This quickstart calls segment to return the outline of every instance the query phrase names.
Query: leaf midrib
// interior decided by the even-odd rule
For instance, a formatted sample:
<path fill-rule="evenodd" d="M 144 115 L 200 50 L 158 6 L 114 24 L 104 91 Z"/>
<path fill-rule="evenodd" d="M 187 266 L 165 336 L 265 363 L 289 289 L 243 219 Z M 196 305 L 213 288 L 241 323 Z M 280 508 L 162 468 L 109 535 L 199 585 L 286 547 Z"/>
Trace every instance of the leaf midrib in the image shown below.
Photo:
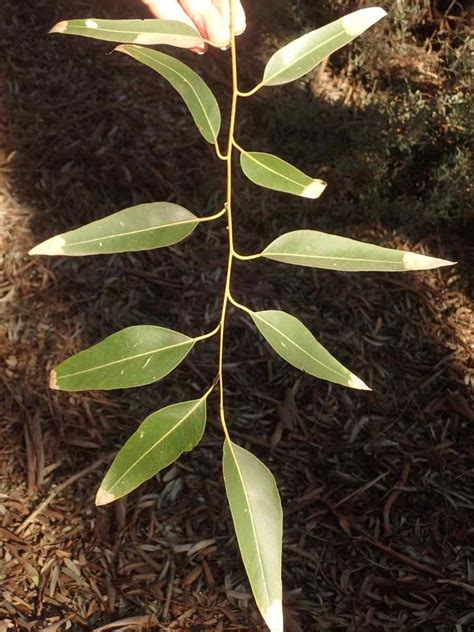
<path fill-rule="evenodd" d="M 265 569 L 260 551 L 259 542 L 257 534 L 251 506 L 242 474 L 238 461 L 235 455 L 232 442 L 229 439 L 228 442 L 236 467 L 244 494 L 246 503 L 248 508 L 248 516 L 249 514 L 253 534 L 256 545 L 258 559 L 261 570 L 262 576 L 264 579 L 264 587 L 268 605 L 271 603 L 270 596 L 267 586 L 267 577 L 265 571 Z"/>
<path fill-rule="evenodd" d="M 71 24 L 74 21 L 68 20 L 68 26 L 65 32 L 73 29 L 84 30 L 90 33 L 101 33 L 99 32 L 109 33 L 128 34 L 138 36 L 142 34 L 151 35 L 155 35 L 175 37 L 186 38 L 193 40 L 194 39 L 202 40 L 197 31 L 195 35 L 183 33 L 173 32 L 159 32 L 138 30 L 136 31 L 131 30 L 106 28 L 101 26 L 98 28 L 93 28 L 83 25 Z M 100 19 L 90 18 L 99 23 Z"/>
<path fill-rule="evenodd" d="M 129 231 L 124 233 L 119 233 L 108 235 L 101 237 L 74 242 L 66 242 L 62 247 L 71 247 L 101 241 L 124 237 L 150 231 L 156 231 L 161 229 L 165 229 L 176 226 L 180 226 L 189 223 L 199 223 L 199 217 L 194 219 L 191 219 L 159 225 L 133 231 Z"/>
<path fill-rule="evenodd" d="M 340 32 L 324 41 L 323 43 L 319 44 L 303 55 L 301 57 L 293 59 L 291 63 L 278 71 L 273 75 L 268 77 L 264 77 L 262 84 L 264 85 L 270 81 L 271 81 L 291 68 L 298 63 L 302 61 L 307 57 L 315 52 L 324 45 L 328 44 L 345 32 L 343 27 Z M 284 48 L 274 54 L 277 55 L 284 50 Z M 291 46 L 291 43 L 287 45 L 287 46 Z M 269 62 L 271 62 L 271 58 Z"/>
<path fill-rule="evenodd" d="M 63 375 L 57 375 L 58 379 L 64 379 L 77 376 L 78 375 L 95 371 L 112 366 L 117 364 L 124 363 L 134 360 L 141 357 L 149 356 L 165 351 L 189 344 L 195 341 L 191 338 L 176 344 L 149 351 L 125 358 L 123 358 L 101 365 L 75 372 Z"/>
<path fill-rule="evenodd" d="M 259 315 L 258 312 L 254 312 L 254 316 L 258 318 L 283 337 L 287 340 L 295 347 L 301 351 L 310 358 L 322 366 L 329 371 L 348 381 L 347 376 L 338 372 L 330 367 L 329 367 L 306 351 L 284 333 L 272 324 Z"/>
<path fill-rule="evenodd" d="M 152 56 L 146 54 L 146 49 L 141 48 L 136 45 L 132 44 L 138 52 L 140 54 L 145 58 L 163 66 L 175 74 L 190 87 L 196 98 L 200 106 L 211 131 L 211 133 L 215 143 L 217 140 L 217 136 L 214 130 L 206 110 L 198 93 L 190 81 L 182 74 L 171 66 L 168 65 L 160 59 L 158 60 Z M 190 69 L 186 68 L 190 73 L 195 73 Z M 196 77 L 201 78 L 196 73 Z M 164 55 L 163 53 L 159 53 L 160 55 Z"/>
<path fill-rule="evenodd" d="M 280 172 L 276 171 L 270 167 L 264 164 L 254 157 L 255 154 L 244 152 L 243 151 L 243 155 L 252 160 L 259 165 L 268 171 L 274 174 L 283 179 L 285 179 L 303 189 L 307 186 L 316 181 L 309 176 L 308 176 L 302 172 L 300 172 L 302 176 L 310 181 L 307 185 L 296 181 Z M 283 160 L 281 161 L 286 164 L 293 169 L 297 170 L 297 168 Z M 272 157 L 271 154 L 263 154 Z M 275 158 L 279 158 L 275 156 Z"/>
<path fill-rule="evenodd" d="M 175 426 L 174 426 L 157 441 L 134 462 L 113 484 L 113 485 L 108 488 L 109 489 L 105 488 L 110 494 L 112 491 L 129 472 L 134 468 L 153 450 L 162 442 L 168 438 L 175 431 L 192 415 L 205 399 L 206 398 L 202 398 L 197 401 L 196 405 L 177 422 Z M 139 427 L 137 431 L 139 433 Z"/>
<path fill-rule="evenodd" d="M 309 255 L 297 253 L 273 252 L 264 251 L 263 255 L 266 256 L 268 255 L 275 256 L 293 257 L 298 258 L 298 257 L 312 259 L 325 259 L 341 261 L 358 262 L 376 263 L 397 265 L 398 264 L 402 264 L 402 262 L 386 260 L 370 259 L 359 258 L 339 257 L 332 256 L 314 255 Z M 405 251 L 399 251 L 403 254 L 405 254 Z"/>

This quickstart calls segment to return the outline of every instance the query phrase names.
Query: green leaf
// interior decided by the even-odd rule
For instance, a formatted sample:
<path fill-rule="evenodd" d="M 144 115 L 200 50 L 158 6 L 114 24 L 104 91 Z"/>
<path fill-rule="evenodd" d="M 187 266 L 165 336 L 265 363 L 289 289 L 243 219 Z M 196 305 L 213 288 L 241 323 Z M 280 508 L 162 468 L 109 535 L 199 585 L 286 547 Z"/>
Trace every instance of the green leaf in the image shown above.
<path fill-rule="evenodd" d="M 99 343 L 69 358 L 52 371 L 50 377 L 50 387 L 59 390 L 72 391 L 95 390 L 101 389 L 106 390 L 141 386 L 152 383 L 163 378 L 180 364 L 195 344 L 195 340 L 175 331 L 155 326 L 144 325 L 126 328 L 108 337 Z"/>
<path fill-rule="evenodd" d="M 360 271 L 392 271 L 425 270 L 454 264 L 453 262 L 404 251 L 386 248 L 312 230 L 298 230 L 280 236 L 263 251 L 261 256 L 277 261 L 292 264 L 311 267 L 355 272 Z"/>
<path fill-rule="evenodd" d="M 162 202 L 138 205 L 128 208 L 74 230 L 56 236 L 41 243 L 30 251 L 29 255 L 61 255 L 76 256 L 117 253 L 152 249 L 165 247 L 179 242 L 191 234 L 199 222 L 198 218 L 186 209 L 173 203 Z"/>
<path fill-rule="evenodd" d="M 275 480 L 269 469 L 251 453 L 227 439 L 224 444 L 223 468 L 226 491 L 229 502 L 240 551 L 257 605 L 271 632 L 283 632 L 281 568 L 282 548 L 282 511 L 280 499 Z"/>
<path fill-rule="evenodd" d="M 315 377 L 356 389 L 365 390 L 371 390 L 363 381 L 348 370 L 341 364 L 318 342 L 307 328 L 296 318 L 282 311 L 273 310 L 257 312 L 248 311 L 258 329 L 277 353 L 290 364 L 303 371 Z"/>
<path fill-rule="evenodd" d="M 326 58 L 336 51 L 349 43 L 386 15 L 385 11 L 378 7 L 371 7 L 356 11 L 323 27 L 306 34 L 283 47 L 272 56 L 266 66 L 263 79 L 260 86 L 274 86 L 288 83 L 301 77 L 313 69 Z"/>
<path fill-rule="evenodd" d="M 267 153 L 257 152 L 241 152 L 241 166 L 244 173 L 251 181 L 260 186 L 278 191 L 280 191 L 312 199 L 320 197 L 327 185 L 325 182 L 319 179 L 313 179 L 306 175 L 295 167 L 276 156 Z"/>
<path fill-rule="evenodd" d="M 170 405 L 148 416 L 120 450 L 103 480 L 96 497 L 96 505 L 103 505 L 113 501 L 131 492 L 144 482 L 175 461 L 182 453 L 191 451 L 200 441 L 204 432 L 206 421 L 206 396 L 201 399 Z"/>
<path fill-rule="evenodd" d="M 114 49 L 128 55 L 151 68 L 165 78 L 176 90 L 184 100 L 202 136 L 211 144 L 215 144 L 220 130 L 221 116 L 218 104 L 213 94 L 201 77 L 183 63 L 166 54 L 134 45 L 122 45 Z"/>
<path fill-rule="evenodd" d="M 150 19 L 142 20 L 137 19 L 127 20 L 108 20 L 90 18 L 58 22 L 51 30 L 50 33 L 68 34 L 121 43 L 150 45 L 163 44 L 187 48 L 193 48 L 203 44 L 203 40 L 199 33 L 194 27 L 183 22 L 171 20 Z"/>

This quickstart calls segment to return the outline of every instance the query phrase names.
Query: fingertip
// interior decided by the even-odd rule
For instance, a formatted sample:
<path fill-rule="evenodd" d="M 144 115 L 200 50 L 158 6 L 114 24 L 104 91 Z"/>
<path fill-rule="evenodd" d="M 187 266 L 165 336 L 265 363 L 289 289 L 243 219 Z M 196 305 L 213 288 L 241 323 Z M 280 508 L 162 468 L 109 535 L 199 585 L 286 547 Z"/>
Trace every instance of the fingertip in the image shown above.
<path fill-rule="evenodd" d="M 237 2 L 238 3 L 234 3 L 234 26 L 235 34 L 238 35 L 242 34 L 246 29 L 246 15 L 241 3 Z"/>
<path fill-rule="evenodd" d="M 245 32 L 247 25 L 245 21 L 240 27 L 236 25 L 235 30 L 235 35 L 238 36 L 239 36 Z"/>
<path fill-rule="evenodd" d="M 223 24 L 210 23 L 212 24 L 207 24 L 207 30 L 208 38 L 212 45 L 219 48 L 224 48 L 229 46 L 230 42 L 230 29 L 222 23 Z"/>

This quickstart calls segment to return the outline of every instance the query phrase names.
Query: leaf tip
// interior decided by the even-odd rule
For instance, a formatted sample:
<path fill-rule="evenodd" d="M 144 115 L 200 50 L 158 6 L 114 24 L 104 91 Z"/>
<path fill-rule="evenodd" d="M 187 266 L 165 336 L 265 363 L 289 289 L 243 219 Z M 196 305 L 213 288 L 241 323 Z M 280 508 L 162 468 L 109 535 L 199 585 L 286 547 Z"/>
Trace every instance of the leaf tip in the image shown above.
<path fill-rule="evenodd" d="M 52 370 L 50 373 L 49 378 L 49 388 L 55 390 L 59 390 L 59 388 L 57 380 L 57 374 L 56 370 Z"/>
<path fill-rule="evenodd" d="M 453 262 L 436 258 L 429 257 L 410 252 L 406 252 L 403 256 L 403 266 L 406 271 L 427 270 L 447 266 L 454 265 L 458 262 Z"/>
<path fill-rule="evenodd" d="M 124 45 L 120 45 L 114 48 L 112 52 L 120 52 L 125 54 L 129 54 L 128 53 Z"/>
<path fill-rule="evenodd" d="M 359 378 L 356 375 L 352 374 L 351 375 L 348 382 L 348 386 L 351 388 L 359 390 L 372 391 L 372 389 L 367 385 Z"/>
<path fill-rule="evenodd" d="M 265 621 L 271 632 L 283 632 L 284 628 L 282 603 L 281 600 L 273 600 L 271 604 L 266 608 L 262 610 L 262 615 Z"/>
<path fill-rule="evenodd" d="M 354 12 L 347 15 L 342 18 L 342 26 L 347 34 L 353 37 L 357 37 L 385 16 L 387 13 L 382 7 L 368 7 Z"/>
<path fill-rule="evenodd" d="M 102 506 L 110 503 L 117 499 L 111 492 L 102 487 L 100 487 L 96 495 L 95 502 L 96 506 Z"/>
<path fill-rule="evenodd" d="M 319 198 L 327 187 L 327 183 L 320 179 L 316 179 L 307 186 L 305 188 L 301 194 L 301 196 L 307 198 L 311 199 L 315 199 Z"/>
<path fill-rule="evenodd" d="M 61 236 L 57 235 L 39 244 L 33 248 L 27 253 L 30 255 L 60 255 L 64 253 L 63 245 L 65 244 L 65 240 Z"/>
<path fill-rule="evenodd" d="M 49 34 L 59 33 L 63 33 L 67 30 L 68 26 L 68 21 L 61 21 L 56 24 L 50 29 Z"/>

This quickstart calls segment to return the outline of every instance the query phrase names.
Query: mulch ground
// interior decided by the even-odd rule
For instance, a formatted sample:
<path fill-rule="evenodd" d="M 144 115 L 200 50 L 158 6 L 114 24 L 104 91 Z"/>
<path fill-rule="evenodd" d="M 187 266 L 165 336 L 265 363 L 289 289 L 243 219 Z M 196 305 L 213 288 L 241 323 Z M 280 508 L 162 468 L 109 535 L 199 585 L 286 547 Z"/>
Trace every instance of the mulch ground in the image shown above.
<path fill-rule="evenodd" d="M 58 19 L 95 15 L 130 15 L 125 4 L 37 0 L 33 6 L 5 0 L 0 8 L 0 242 L 0 378 L 2 391 L 0 413 L 0 630 L 263 630 L 239 558 L 221 476 L 222 436 L 218 428 L 216 400 L 212 398 L 208 430 L 199 447 L 127 498 L 103 509 L 94 508 L 94 496 L 108 463 L 139 422 L 158 407 L 202 394 L 216 372 L 216 342 L 202 345 L 176 372 L 158 384 L 125 392 L 72 394 L 48 391 L 47 371 L 71 354 L 128 325 L 146 323 L 169 326 L 189 334 L 209 332 L 218 318 L 225 257 L 225 224 L 205 225 L 182 245 L 162 251 L 97 258 L 29 258 L 26 252 L 42 239 L 132 204 L 169 198 L 203 215 L 221 208 L 225 173 L 194 130 L 178 97 L 145 70 L 119 55 L 104 55 L 104 44 L 71 38 L 47 38 L 46 31 Z M 238 249 L 248 254 L 288 229 L 310 227 L 459 261 L 458 267 L 407 275 L 355 275 L 294 269 L 268 262 L 238 263 L 233 294 L 254 308 L 281 308 L 299 316 L 337 357 L 373 387 L 372 394 L 355 392 L 308 378 L 278 359 L 240 313 L 230 315 L 225 367 L 229 422 L 234 438 L 266 461 L 278 480 L 285 513 L 284 574 L 286 621 L 289 632 L 327 630 L 474 630 L 473 508 L 473 373 L 469 363 L 474 330 L 472 307 L 472 248 L 462 230 L 426 234 L 329 213 L 315 204 L 255 189 L 236 173 Z M 218 52 L 197 61 L 212 86 L 227 99 L 225 64 Z M 249 141 L 263 132 L 264 95 L 253 109 L 246 109 L 240 132 Z M 337 200 L 337 165 L 331 165 L 333 193 Z"/>

